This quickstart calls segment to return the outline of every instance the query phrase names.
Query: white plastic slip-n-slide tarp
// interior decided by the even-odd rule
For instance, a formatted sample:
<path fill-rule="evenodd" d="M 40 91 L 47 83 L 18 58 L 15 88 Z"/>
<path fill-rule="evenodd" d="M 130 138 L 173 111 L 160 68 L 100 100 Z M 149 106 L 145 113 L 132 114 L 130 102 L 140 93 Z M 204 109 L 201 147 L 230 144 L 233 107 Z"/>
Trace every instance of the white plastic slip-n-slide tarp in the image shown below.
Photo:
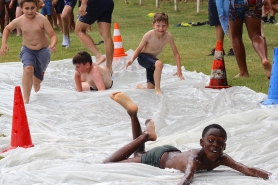
<path fill-rule="evenodd" d="M 128 56 L 113 60 L 114 84 L 111 89 L 99 92 L 95 91 L 81 92 L 75 92 L 73 76 L 75 70 L 71 59 L 52 61 L 47 68 L 41 90 L 36 94 L 32 89 L 30 103 L 25 105 L 32 142 L 35 147 L 13 149 L 1 154 L 4 158 L 0 161 L 0 184 L 5 185 L 19 184 L 23 185 L 37 184 L 56 185 L 67 184 L 144 185 L 169 185 L 176 184 L 183 176 L 182 172 L 172 169 L 162 169 L 139 163 L 116 163 L 102 164 L 102 161 L 119 148 L 132 140 L 130 119 L 125 109 L 109 97 L 112 92 L 121 91 L 128 95 L 139 107 L 138 116 L 144 130 L 145 119 L 151 118 L 154 120 L 158 137 L 157 141 L 146 143 L 146 150 L 165 144 L 173 145 L 183 151 L 201 147 L 199 142 L 204 127 L 210 124 L 217 123 L 224 127 L 228 135 L 227 144 L 225 152 L 236 160 L 250 167 L 257 167 L 273 173 L 270 180 L 246 176 L 225 166 L 220 166 L 212 171 L 195 174 L 192 184 L 199 185 L 255 185 L 261 185 L 278 184 L 277 178 L 278 168 L 278 110 L 276 106 L 269 107 L 261 105 L 261 101 L 267 99 L 267 94 L 257 93 L 247 87 L 235 86 L 225 89 L 216 89 L 204 88 L 209 82 L 210 76 L 200 73 L 182 70 L 185 80 L 180 80 L 173 75 L 176 71 L 176 66 L 164 64 L 161 80 L 163 96 L 155 95 L 153 90 L 140 90 L 135 88 L 137 84 L 146 84 L 145 69 L 140 66 L 136 59 L 130 68 L 125 69 L 126 60 L 131 57 L 133 50 L 128 50 Z M 2 151 L 10 147 L 14 97 L 14 86 L 21 86 L 22 70 L 22 62 L 0 63 L 0 114 L 4 114 L 0 118 L 0 133 L 8 136 L 0 138 L 0 150 Z"/>

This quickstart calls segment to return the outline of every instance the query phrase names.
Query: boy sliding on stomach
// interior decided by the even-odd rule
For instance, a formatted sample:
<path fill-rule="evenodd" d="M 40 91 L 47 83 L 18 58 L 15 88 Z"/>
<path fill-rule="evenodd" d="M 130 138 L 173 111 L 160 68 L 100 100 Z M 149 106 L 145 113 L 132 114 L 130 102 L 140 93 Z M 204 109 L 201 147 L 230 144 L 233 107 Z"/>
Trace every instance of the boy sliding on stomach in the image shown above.
<path fill-rule="evenodd" d="M 92 59 L 89 53 L 85 51 L 82 51 L 77 53 L 75 57 L 73 59 L 73 65 L 75 66 L 76 70 L 74 77 L 76 87 L 75 87 L 77 91 L 81 92 L 82 91 L 95 90 L 99 90 L 100 91 L 108 89 L 112 87 L 113 83 L 110 71 L 107 67 L 103 66 L 96 65 L 96 64 L 92 62 Z"/>
<path fill-rule="evenodd" d="M 22 79 L 23 95 L 24 103 L 29 103 L 30 95 L 33 84 L 35 92 L 37 92 L 40 90 L 40 85 L 43 80 L 44 74 L 47 67 L 50 62 L 51 55 L 50 50 L 54 52 L 56 51 L 55 47 L 57 43 L 57 37 L 54 31 L 47 18 L 37 12 L 38 8 L 38 0 L 21 0 L 20 6 L 23 12 L 23 15 L 15 19 L 6 26 L 3 33 L 2 44 L 0 51 L 0 55 L 5 54 L 9 49 L 7 44 L 7 40 L 10 32 L 16 28 L 18 28 L 22 30 L 23 41 L 20 55 L 23 65 L 23 75 Z M 50 45 L 48 39 L 46 34 L 50 37 Z"/>
<path fill-rule="evenodd" d="M 224 165 L 232 168 L 249 176 L 259 177 L 264 179 L 268 179 L 272 173 L 256 168 L 248 167 L 234 160 L 222 151 L 225 150 L 227 135 L 225 130 L 220 125 L 216 124 L 209 125 L 204 128 L 200 141 L 201 149 L 193 149 L 189 151 L 182 152 L 173 146 L 167 145 L 156 147 L 145 153 L 145 142 L 150 141 L 154 141 L 157 139 L 154 122 L 150 119 L 146 120 L 146 129 L 143 133 L 137 116 L 138 108 L 128 96 L 120 92 L 115 92 L 109 96 L 125 108 L 131 119 L 132 131 L 134 140 L 118 150 L 104 161 L 104 163 L 115 162 L 124 162 L 143 163 L 164 169 L 165 168 L 176 169 L 184 172 L 183 178 L 179 181 L 178 185 L 187 185 L 191 183 L 195 172 L 202 171 L 210 171 L 219 166 Z M 130 158 L 128 157 L 134 153 L 134 157 Z"/>
<path fill-rule="evenodd" d="M 155 94 L 162 94 L 160 86 L 161 76 L 162 71 L 163 67 L 163 63 L 157 58 L 159 54 L 163 51 L 164 46 L 169 43 L 172 49 L 176 63 L 177 67 L 177 71 L 176 75 L 182 80 L 184 80 L 184 78 L 181 71 L 181 67 L 180 56 L 171 34 L 167 31 L 168 25 L 169 27 L 168 20 L 168 15 L 162 12 L 154 15 L 153 23 L 152 25 L 154 29 L 147 32 L 143 37 L 140 44 L 135 51 L 131 59 L 127 61 L 126 68 L 133 63 L 133 62 L 138 56 L 138 62 L 142 67 L 146 68 L 147 86 L 145 87 L 140 84 L 136 88 L 143 89 L 155 89 Z"/>

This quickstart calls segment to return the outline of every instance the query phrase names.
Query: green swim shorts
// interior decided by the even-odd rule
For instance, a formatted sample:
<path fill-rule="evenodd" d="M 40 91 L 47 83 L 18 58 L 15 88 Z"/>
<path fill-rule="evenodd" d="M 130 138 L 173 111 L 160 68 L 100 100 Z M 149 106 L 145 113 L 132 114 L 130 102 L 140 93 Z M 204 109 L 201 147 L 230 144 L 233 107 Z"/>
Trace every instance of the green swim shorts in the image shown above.
<path fill-rule="evenodd" d="M 160 159 L 165 152 L 167 152 L 176 151 L 181 152 L 180 150 L 175 147 L 174 147 L 170 145 L 164 145 L 162 146 L 156 147 L 152 149 L 146 153 L 141 156 L 141 163 L 146 164 L 157 167 L 161 168 L 160 167 Z"/>

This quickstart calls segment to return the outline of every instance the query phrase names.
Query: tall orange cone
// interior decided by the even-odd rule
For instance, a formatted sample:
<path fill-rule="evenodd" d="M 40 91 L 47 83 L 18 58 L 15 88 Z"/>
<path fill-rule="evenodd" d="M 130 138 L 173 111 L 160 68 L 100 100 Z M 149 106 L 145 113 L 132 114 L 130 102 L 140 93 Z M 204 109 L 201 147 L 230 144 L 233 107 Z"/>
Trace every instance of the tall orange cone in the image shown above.
<path fill-rule="evenodd" d="M 113 40 L 114 44 L 114 57 L 120 57 L 127 56 L 127 53 L 126 55 L 123 47 L 122 38 L 120 32 L 118 23 L 115 23 L 114 26 L 114 36 Z"/>
<path fill-rule="evenodd" d="M 13 116 L 12 126 L 11 137 L 11 145 L 9 149 L 2 151 L 5 152 L 14 148 L 21 147 L 26 148 L 35 146 L 32 143 L 30 132 L 27 119 L 25 108 L 23 101 L 20 85 L 15 87 L 14 96 Z"/>
<path fill-rule="evenodd" d="M 217 41 L 215 49 L 214 59 L 211 74 L 210 81 L 208 86 L 205 87 L 208 88 L 212 88 L 216 89 L 229 88 L 226 76 L 226 71 L 224 61 L 223 48 L 222 41 Z"/>

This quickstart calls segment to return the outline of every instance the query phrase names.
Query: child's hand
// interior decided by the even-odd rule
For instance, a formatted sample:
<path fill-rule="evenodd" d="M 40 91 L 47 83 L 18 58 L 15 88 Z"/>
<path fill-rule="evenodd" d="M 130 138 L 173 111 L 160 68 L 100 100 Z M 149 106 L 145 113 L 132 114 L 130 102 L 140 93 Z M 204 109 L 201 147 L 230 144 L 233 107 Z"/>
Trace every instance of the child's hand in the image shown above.
<path fill-rule="evenodd" d="M 127 67 L 131 65 L 133 62 L 132 60 L 128 60 L 126 66 L 126 70 L 127 68 Z"/>
<path fill-rule="evenodd" d="M 264 12 L 262 13 L 267 14 L 272 10 L 272 5 L 270 0 L 264 0 L 262 4 L 263 4 L 264 8 Z"/>
<path fill-rule="evenodd" d="M 6 54 L 7 51 L 9 51 L 9 49 L 7 45 L 5 44 L 4 43 L 0 49 L 0 55 L 2 55 Z"/>
<path fill-rule="evenodd" d="M 13 1 L 14 0 L 10 1 L 9 6 L 10 9 L 13 8 Z"/>
<path fill-rule="evenodd" d="M 54 53 L 56 52 L 56 50 L 55 46 L 49 45 L 49 49 Z"/>
<path fill-rule="evenodd" d="M 86 15 L 88 13 L 86 11 L 87 5 L 84 5 L 82 3 L 78 10 L 79 15 L 82 16 Z"/>
<path fill-rule="evenodd" d="M 183 77 L 182 73 L 179 73 L 177 72 L 173 75 L 176 76 L 177 75 L 179 79 L 180 77 L 180 80 L 184 80 L 184 75 Z"/>

